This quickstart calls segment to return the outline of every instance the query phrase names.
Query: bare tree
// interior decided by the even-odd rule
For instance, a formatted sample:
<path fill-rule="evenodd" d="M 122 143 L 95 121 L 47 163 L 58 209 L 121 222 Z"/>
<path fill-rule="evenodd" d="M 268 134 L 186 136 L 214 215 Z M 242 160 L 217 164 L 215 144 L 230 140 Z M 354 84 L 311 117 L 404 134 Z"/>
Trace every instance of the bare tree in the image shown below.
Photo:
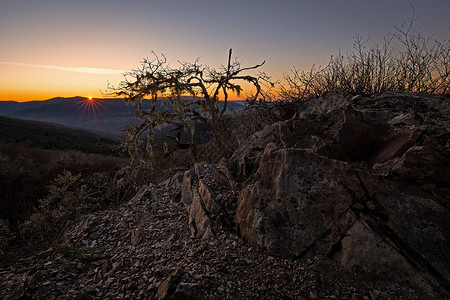
<path fill-rule="evenodd" d="M 170 68 L 165 56 L 160 57 L 154 53 L 153 60 L 146 59 L 141 63 L 141 68 L 128 72 L 124 75 L 125 79 L 114 91 L 115 96 L 124 97 L 125 101 L 136 104 L 137 109 L 136 118 L 140 122 L 136 125 L 129 125 L 125 130 L 127 134 L 125 144 L 132 157 L 139 151 L 142 143 L 146 143 L 147 152 L 151 152 L 154 135 L 154 129 L 169 125 L 175 133 L 169 137 L 178 147 L 188 147 L 180 140 L 181 130 L 190 129 L 194 134 L 194 124 L 198 121 L 203 122 L 211 131 L 215 142 L 221 144 L 219 122 L 226 111 L 230 92 L 240 95 L 243 89 L 239 82 L 248 82 L 255 88 L 255 92 L 252 96 L 252 100 L 260 99 L 264 94 L 262 85 L 270 79 L 262 72 L 255 75 L 249 75 L 245 72 L 260 68 L 265 62 L 249 67 L 242 67 L 240 62 L 232 59 L 232 52 L 230 48 L 227 63 L 217 70 L 199 64 L 197 59 L 194 63 L 180 63 L 178 68 Z M 223 96 L 223 102 L 220 101 L 219 96 Z"/>

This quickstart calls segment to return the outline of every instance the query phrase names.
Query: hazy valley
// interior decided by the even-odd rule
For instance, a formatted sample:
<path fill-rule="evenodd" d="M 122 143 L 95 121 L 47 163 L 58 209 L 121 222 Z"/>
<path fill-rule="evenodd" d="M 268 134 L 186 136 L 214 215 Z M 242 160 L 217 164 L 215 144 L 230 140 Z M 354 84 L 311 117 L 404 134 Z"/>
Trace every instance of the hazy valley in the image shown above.
<path fill-rule="evenodd" d="M 134 124 L 136 121 L 133 115 L 136 111 L 134 105 L 125 103 L 122 99 L 95 99 L 90 102 L 88 98 L 82 97 L 73 97 L 71 98 L 54 98 L 42 101 L 19 102 L 9 101 L 0 101 L 0 116 L 45 122 L 60 124 L 70 127 L 88 130 L 103 134 L 117 138 L 121 136 L 121 129 L 130 123 Z M 241 111 L 244 107 L 244 101 L 230 101 L 228 104 L 228 111 Z M 162 101 L 158 101 L 157 106 L 157 110 L 161 110 Z"/>

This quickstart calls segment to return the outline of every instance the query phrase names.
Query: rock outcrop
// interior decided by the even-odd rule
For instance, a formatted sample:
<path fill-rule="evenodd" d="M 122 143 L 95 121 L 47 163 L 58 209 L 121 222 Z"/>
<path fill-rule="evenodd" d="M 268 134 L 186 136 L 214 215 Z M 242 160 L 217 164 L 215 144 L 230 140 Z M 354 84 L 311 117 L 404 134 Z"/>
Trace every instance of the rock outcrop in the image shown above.
<path fill-rule="evenodd" d="M 329 94 L 290 105 L 292 118 L 268 126 L 248 138 L 228 161 L 223 160 L 219 166 L 197 165 L 195 171 L 186 172 L 183 188 L 190 187 L 182 196 L 191 195 L 192 204 L 188 206 L 192 234 L 199 237 L 205 233 L 214 234 L 214 226 L 224 226 L 272 255 L 288 258 L 297 258 L 310 255 L 322 255 L 332 258 L 348 268 L 358 267 L 388 278 L 410 282 L 416 285 L 448 296 L 450 291 L 450 141 L 450 102 L 448 98 L 404 93 L 387 93 L 370 97 L 356 97 Z M 197 186 L 191 184 L 196 175 Z"/>

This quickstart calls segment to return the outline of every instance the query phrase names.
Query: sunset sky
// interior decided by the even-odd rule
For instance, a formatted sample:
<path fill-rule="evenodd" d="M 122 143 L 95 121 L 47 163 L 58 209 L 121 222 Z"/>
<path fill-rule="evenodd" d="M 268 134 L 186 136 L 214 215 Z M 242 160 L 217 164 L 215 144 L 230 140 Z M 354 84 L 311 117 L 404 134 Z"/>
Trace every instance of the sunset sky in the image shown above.
<path fill-rule="evenodd" d="M 380 41 L 382 37 L 411 16 L 411 6 L 407 0 L 351 0 L 347 1 L 315 0 L 304 1 L 300 0 L 256 1 L 236 0 L 146 0 L 88 0 L 16 0 L 0 2 L 0 100 L 14 100 L 18 101 L 41 100 L 59 96 L 68 97 L 76 95 L 102 97 L 101 91 L 105 91 L 109 82 L 116 86 L 123 78 L 122 73 L 137 67 L 144 57 L 150 57 L 152 51 L 165 54 L 172 66 L 177 66 L 177 60 L 191 62 L 200 57 L 200 63 L 215 67 L 226 63 L 229 48 L 233 48 L 233 54 L 247 66 L 267 61 L 262 70 L 275 79 L 279 79 L 294 67 L 309 69 L 313 63 L 325 65 L 331 54 L 351 49 L 353 35 L 371 36 L 371 41 Z M 417 24 L 423 34 L 450 39 L 450 0 L 412 0 L 418 19 Z"/>

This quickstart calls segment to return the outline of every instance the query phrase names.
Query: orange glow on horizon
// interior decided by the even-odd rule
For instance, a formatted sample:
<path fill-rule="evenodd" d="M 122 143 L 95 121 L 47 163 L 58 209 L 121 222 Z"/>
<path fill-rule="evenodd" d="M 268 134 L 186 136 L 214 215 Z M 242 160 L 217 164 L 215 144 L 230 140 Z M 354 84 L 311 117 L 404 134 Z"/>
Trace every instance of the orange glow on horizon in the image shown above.
<path fill-rule="evenodd" d="M 3 101 L 28 102 L 31 101 L 43 101 L 59 97 L 63 98 L 84 97 L 81 95 L 86 93 L 77 92 L 73 92 L 61 93 L 56 92 L 50 93 L 27 93 L 23 94 L 9 93 L 1 93 L 0 98 L 0 102 Z M 107 95 L 103 95 L 99 93 L 94 96 L 90 96 L 85 98 L 91 100 L 97 98 L 107 98 Z"/>
<path fill-rule="evenodd" d="M 77 96 L 88 95 L 87 99 L 94 98 L 107 98 L 112 96 L 107 94 L 109 85 L 113 86 L 118 86 L 121 81 L 123 81 L 123 77 L 118 75 L 93 74 L 74 72 L 69 72 L 62 70 L 46 68 L 39 68 L 23 66 L 7 65 L 4 64 L 0 69 L 0 82 L 5 83 L 0 90 L 0 101 L 15 101 L 19 102 L 38 101 L 46 100 L 58 97 L 69 98 Z M 241 85 L 244 90 L 240 96 L 233 92 L 229 91 L 228 96 L 228 100 L 244 100 L 249 93 L 254 92 L 252 85 L 246 82 L 236 81 Z M 221 91 L 219 97 L 222 101 L 225 95 Z"/>
<path fill-rule="evenodd" d="M 108 88 L 108 84 L 115 86 L 123 79 L 121 75 L 115 74 L 91 73 L 73 72 L 52 68 L 44 68 L 22 65 L 0 64 L 0 81 L 3 85 L 0 89 L 0 101 L 15 101 L 19 102 L 36 101 L 40 101 L 58 97 L 63 97 L 68 98 L 78 96 L 87 95 L 97 98 L 104 98 Z"/>
<path fill-rule="evenodd" d="M 45 92 L 43 91 L 38 93 L 36 92 L 18 91 L 17 93 L 0 91 L 0 101 L 13 101 L 20 102 L 39 101 L 43 101 L 54 98 L 58 97 L 65 98 L 70 98 L 78 96 L 84 97 L 86 102 L 98 102 L 97 99 L 107 98 L 111 98 L 111 95 L 105 94 L 100 93 L 102 92 L 94 93 L 85 92 L 84 89 L 80 89 L 80 91 L 76 91 L 60 92 L 56 91 L 52 92 Z M 247 95 L 246 91 L 250 93 L 251 89 L 245 89 L 243 93 L 239 96 L 233 92 L 228 92 L 228 100 L 232 101 L 235 100 L 245 100 Z M 224 96 L 223 92 L 220 92 L 219 97 L 220 100 L 224 100 Z M 90 96 L 82 96 L 87 94 Z"/>

